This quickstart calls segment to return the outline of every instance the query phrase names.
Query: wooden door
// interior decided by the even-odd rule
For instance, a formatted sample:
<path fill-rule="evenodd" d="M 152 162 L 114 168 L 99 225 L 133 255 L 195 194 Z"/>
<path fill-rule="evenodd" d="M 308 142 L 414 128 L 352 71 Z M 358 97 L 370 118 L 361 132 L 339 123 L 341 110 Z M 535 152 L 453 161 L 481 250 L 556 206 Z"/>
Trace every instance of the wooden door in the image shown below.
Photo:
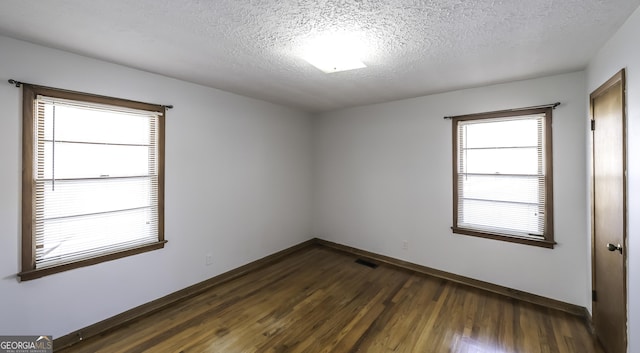
<path fill-rule="evenodd" d="M 625 89 L 624 70 L 622 70 L 590 95 L 591 104 L 593 139 L 593 218 L 592 251 L 594 300 L 593 305 L 593 319 L 596 335 L 598 339 L 607 353 L 625 353 L 627 345 L 626 284 L 626 145 L 625 108 Z"/>

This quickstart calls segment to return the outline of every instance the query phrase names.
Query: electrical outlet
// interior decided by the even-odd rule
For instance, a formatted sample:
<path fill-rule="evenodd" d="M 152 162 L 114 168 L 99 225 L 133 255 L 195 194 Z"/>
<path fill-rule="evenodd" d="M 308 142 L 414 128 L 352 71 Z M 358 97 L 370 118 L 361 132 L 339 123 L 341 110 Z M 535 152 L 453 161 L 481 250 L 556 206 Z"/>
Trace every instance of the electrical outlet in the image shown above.
<path fill-rule="evenodd" d="M 404 250 L 408 250 L 408 241 L 406 240 L 404 240 L 402 244 L 402 249 Z"/>
<path fill-rule="evenodd" d="M 207 266 L 212 265 L 213 261 L 213 257 L 211 253 L 209 253 L 205 255 L 205 263 Z"/>

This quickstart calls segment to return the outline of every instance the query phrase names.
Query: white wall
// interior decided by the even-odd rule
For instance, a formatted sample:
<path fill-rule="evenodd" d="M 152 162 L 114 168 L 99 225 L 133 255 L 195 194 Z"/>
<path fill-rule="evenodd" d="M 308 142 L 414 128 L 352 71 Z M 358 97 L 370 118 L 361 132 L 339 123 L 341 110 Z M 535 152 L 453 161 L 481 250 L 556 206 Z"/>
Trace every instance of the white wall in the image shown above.
<path fill-rule="evenodd" d="M 310 222 L 310 115 L 291 109 L 180 81 L 7 38 L 0 37 L 0 211 L 0 334 L 49 334 L 58 337 L 308 239 Z M 166 120 L 166 238 L 169 242 L 164 249 L 20 283 L 15 279 L 20 266 L 21 114 L 21 90 L 6 83 L 9 78 L 50 86 L 161 104 L 175 104 Z M 205 253 L 214 254 L 214 265 L 205 266 Z"/>
<path fill-rule="evenodd" d="M 638 35 L 640 31 L 640 7 L 631 16 L 615 35 L 610 39 L 589 64 L 587 71 L 587 93 L 592 92 L 622 68 L 626 68 L 627 98 L 627 129 L 628 153 L 627 157 L 628 171 L 628 242 L 627 247 L 628 271 L 627 275 L 628 321 L 629 352 L 640 352 L 640 286 L 640 122 L 640 46 L 638 46 Z"/>
<path fill-rule="evenodd" d="M 587 305 L 589 299 L 586 292 L 588 277 L 587 260 L 586 197 L 585 154 L 586 124 L 584 100 L 585 72 L 574 73 L 434 95 L 406 100 L 347 109 L 323 114 L 314 122 L 315 144 L 314 235 L 324 239 L 442 270 L 583 306 Z M 553 116 L 555 238 L 558 244 L 554 250 L 462 235 L 452 234 L 452 182 L 451 121 L 442 117 L 546 104 L 561 101 Z M 402 250 L 402 240 L 408 240 L 409 250 Z"/>

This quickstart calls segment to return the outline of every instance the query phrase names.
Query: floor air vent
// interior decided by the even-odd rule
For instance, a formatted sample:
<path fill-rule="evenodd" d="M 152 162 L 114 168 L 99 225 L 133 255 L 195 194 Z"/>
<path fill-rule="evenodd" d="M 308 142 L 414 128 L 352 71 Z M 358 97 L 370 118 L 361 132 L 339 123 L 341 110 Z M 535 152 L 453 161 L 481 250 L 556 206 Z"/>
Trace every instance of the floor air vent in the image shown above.
<path fill-rule="evenodd" d="M 361 265 L 376 269 L 378 266 L 378 265 L 372 262 L 362 259 L 358 258 L 355 262 Z"/>

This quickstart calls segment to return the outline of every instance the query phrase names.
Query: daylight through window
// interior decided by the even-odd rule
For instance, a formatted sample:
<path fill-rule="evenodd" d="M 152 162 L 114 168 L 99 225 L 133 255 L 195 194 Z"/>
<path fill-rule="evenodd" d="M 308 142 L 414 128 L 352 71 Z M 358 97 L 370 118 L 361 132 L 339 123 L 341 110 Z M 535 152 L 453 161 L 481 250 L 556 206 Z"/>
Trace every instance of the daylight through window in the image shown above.
<path fill-rule="evenodd" d="M 553 247 L 552 224 L 551 140 L 549 135 L 551 127 L 551 107 L 533 110 L 512 112 L 500 112 L 458 117 L 453 117 L 454 136 L 454 232 L 544 246 Z"/>
<path fill-rule="evenodd" d="M 30 197 L 23 201 L 31 203 L 24 209 L 33 211 L 26 221 L 31 225 L 23 227 L 23 245 L 31 248 L 23 250 L 23 257 L 30 249 L 31 257 L 27 263 L 23 258 L 23 279 L 33 276 L 30 272 L 46 269 L 68 269 L 69 264 L 84 265 L 161 247 L 164 242 L 162 231 L 163 194 L 162 189 L 162 157 L 164 108 L 147 104 L 91 96 L 35 87 L 25 87 L 25 96 L 31 97 L 32 111 L 25 109 L 25 126 L 30 125 L 33 142 L 31 148 L 26 151 L 24 163 L 30 163 L 31 172 L 25 186 L 32 190 L 22 190 Z"/>

